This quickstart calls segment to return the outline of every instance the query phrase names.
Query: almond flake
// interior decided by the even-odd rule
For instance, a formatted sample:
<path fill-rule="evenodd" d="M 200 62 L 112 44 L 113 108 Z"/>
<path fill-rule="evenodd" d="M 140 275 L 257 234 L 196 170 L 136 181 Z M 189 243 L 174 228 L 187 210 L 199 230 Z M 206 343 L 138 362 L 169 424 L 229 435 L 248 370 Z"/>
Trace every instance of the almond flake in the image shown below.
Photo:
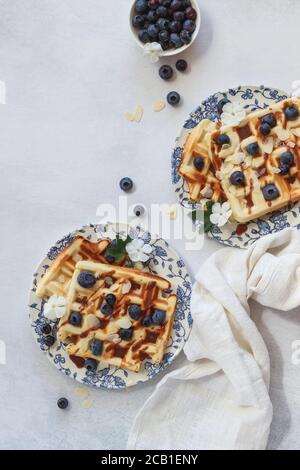
<path fill-rule="evenodd" d="M 78 262 L 82 260 L 82 256 L 78 254 L 74 254 L 72 258 L 74 262 Z"/>
<path fill-rule="evenodd" d="M 58 279 L 59 282 L 61 283 L 65 282 L 66 278 L 63 274 L 61 274 Z"/>
<path fill-rule="evenodd" d="M 113 279 L 110 277 L 108 276 L 104 278 L 104 281 L 107 286 L 112 286 L 113 282 Z"/>
<path fill-rule="evenodd" d="M 132 325 L 132 324 L 131 320 L 127 317 L 125 317 L 121 318 L 121 319 L 117 321 L 118 326 L 121 328 L 127 329 L 131 327 Z"/>
<path fill-rule="evenodd" d="M 136 268 L 134 269 L 143 270 L 144 267 L 142 262 L 136 262 L 134 266 Z"/>
<path fill-rule="evenodd" d="M 286 141 L 290 136 L 290 132 L 288 130 L 277 128 L 276 132 L 278 137 L 281 141 Z"/>
<path fill-rule="evenodd" d="M 297 143 L 293 142 L 289 141 L 288 143 L 287 141 L 287 146 L 291 148 L 295 148 L 296 144 Z"/>
<path fill-rule="evenodd" d="M 277 174 L 279 174 L 281 172 L 279 168 L 277 167 L 272 167 L 271 169 L 272 173 Z"/>
<path fill-rule="evenodd" d="M 295 128 L 291 130 L 292 134 L 296 136 L 296 137 L 300 137 L 300 128 Z"/>
<path fill-rule="evenodd" d="M 132 286 L 130 281 L 127 280 L 123 283 L 122 288 L 122 294 L 126 294 L 130 292 Z"/>
<path fill-rule="evenodd" d="M 100 325 L 100 321 L 94 314 L 91 314 L 87 315 L 87 324 L 89 328 L 98 328 Z"/>
<path fill-rule="evenodd" d="M 208 185 L 206 185 L 200 192 L 201 195 L 205 198 L 209 199 L 213 196 L 213 192 L 212 188 Z"/>
<path fill-rule="evenodd" d="M 133 122 L 135 118 L 134 114 L 130 113 L 132 112 L 127 112 L 126 115 L 125 114 L 127 120 L 131 122 Z"/>
<path fill-rule="evenodd" d="M 158 112 L 162 111 L 165 107 L 166 105 L 164 101 L 162 100 L 158 100 L 154 102 L 153 106 L 153 110 L 154 112 Z"/>
<path fill-rule="evenodd" d="M 143 109 L 141 105 L 138 105 L 135 112 L 134 119 L 135 121 L 139 123 L 141 120 L 143 116 Z"/>
<path fill-rule="evenodd" d="M 114 291 L 118 290 L 119 286 L 120 285 L 116 283 L 110 286 L 110 292 L 114 292 Z"/>

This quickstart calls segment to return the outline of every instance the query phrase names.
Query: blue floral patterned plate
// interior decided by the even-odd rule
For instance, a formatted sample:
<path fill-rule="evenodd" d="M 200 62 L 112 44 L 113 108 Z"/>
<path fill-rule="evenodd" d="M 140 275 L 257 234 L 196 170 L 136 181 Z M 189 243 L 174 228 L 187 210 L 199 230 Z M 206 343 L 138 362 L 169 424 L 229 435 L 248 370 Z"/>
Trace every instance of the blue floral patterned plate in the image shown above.
<path fill-rule="evenodd" d="M 144 382 L 154 377 L 168 366 L 181 351 L 189 335 L 192 325 L 192 319 L 190 311 L 191 281 L 184 262 L 165 240 L 153 237 L 148 233 L 139 227 L 127 229 L 124 225 L 109 224 L 105 226 L 95 225 L 89 225 L 68 235 L 51 247 L 47 255 L 40 263 L 33 277 L 33 282 L 30 292 L 29 304 L 31 325 L 34 336 L 41 350 L 46 354 L 48 359 L 62 372 L 83 384 L 89 385 L 100 388 L 115 389 L 120 389 Z M 172 285 L 173 291 L 177 293 L 178 299 L 174 322 L 168 346 L 162 362 L 159 366 L 146 359 L 140 372 L 137 373 L 113 366 L 101 368 L 101 362 L 97 372 L 89 372 L 84 369 L 77 368 L 66 353 L 64 344 L 56 342 L 50 349 L 46 344 L 42 332 L 42 327 L 46 320 L 43 313 L 44 302 L 36 296 L 35 292 L 39 281 L 61 251 L 71 243 L 76 236 L 80 235 L 91 241 L 96 241 L 102 238 L 109 238 L 114 239 L 116 232 L 128 232 L 131 238 L 141 238 L 153 247 L 148 266 L 145 270 L 169 279 Z M 55 331 L 57 324 L 53 322 L 53 330 Z"/>
<path fill-rule="evenodd" d="M 188 186 L 181 176 L 178 171 L 181 161 L 184 143 L 192 129 L 203 119 L 209 119 L 215 122 L 219 117 L 217 107 L 220 100 L 225 98 L 232 102 L 242 102 L 247 110 L 252 111 L 265 108 L 288 97 L 286 92 L 274 88 L 247 86 L 240 86 L 223 93 L 220 92 L 213 95 L 208 98 L 190 114 L 182 129 L 180 136 L 176 139 L 175 148 L 172 154 L 172 182 L 180 202 L 184 207 L 191 208 L 196 207 L 189 200 Z M 274 212 L 260 219 L 252 221 L 247 224 L 239 224 L 235 222 L 231 222 L 220 228 L 215 226 L 208 232 L 208 236 L 225 245 L 242 248 L 246 248 L 262 236 L 279 231 L 290 226 L 300 228 L 300 201 L 279 211 Z"/>

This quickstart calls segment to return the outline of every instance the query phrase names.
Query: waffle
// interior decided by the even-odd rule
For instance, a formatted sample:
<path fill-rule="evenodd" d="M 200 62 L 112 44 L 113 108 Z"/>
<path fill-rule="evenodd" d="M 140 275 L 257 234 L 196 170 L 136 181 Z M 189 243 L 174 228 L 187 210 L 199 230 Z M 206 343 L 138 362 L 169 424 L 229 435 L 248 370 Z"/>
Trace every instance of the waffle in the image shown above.
<path fill-rule="evenodd" d="M 58 329 L 58 340 L 68 342 L 66 349 L 72 360 L 78 365 L 81 359 L 89 358 L 119 367 L 138 372 L 144 359 L 150 358 L 156 363 L 161 363 L 170 336 L 177 300 L 176 294 L 167 294 L 171 287 L 170 282 L 158 276 L 128 268 L 86 261 L 79 261 L 76 266 L 68 292 L 66 313 L 60 321 Z M 162 310 L 167 314 L 163 325 L 151 325 L 147 327 L 142 325 L 143 316 L 149 316 L 154 309 Z M 99 309 L 108 293 L 113 293 L 116 298 L 112 315 L 108 317 L 103 315 Z M 92 273 L 97 280 L 95 285 L 90 288 L 82 288 L 77 281 L 79 274 L 87 271 Z M 88 348 L 92 339 L 97 339 L 103 341 L 103 348 L 101 356 L 94 356 Z M 136 304 L 141 307 L 142 315 L 138 320 L 132 320 L 127 313 L 128 305 Z M 73 326 L 69 321 L 71 312 L 81 312 L 82 320 L 80 326 Z M 133 329 L 132 337 L 128 342 L 120 338 L 118 333 L 123 327 Z"/>
<path fill-rule="evenodd" d="M 282 101 L 266 109 L 249 114 L 243 122 L 237 127 L 226 126 L 216 130 L 207 137 L 206 142 L 209 148 L 209 153 L 216 175 L 220 179 L 223 191 L 232 208 L 232 217 L 239 222 L 244 223 L 286 206 L 290 201 L 296 201 L 300 199 L 300 186 L 299 175 L 300 162 L 299 158 L 300 138 L 300 116 L 295 120 L 287 120 L 283 111 L 289 106 L 296 106 L 300 111 L 300 99 L 293 98 Z M 260 128 L 263 117 L 272 113 L 276 118 L 277 123 L 268 136 L 261 135 Z M 294 156 L 294 163 L 290 168 L 287 174 L 281 174 L 279 168 L 281 154 L 287 151 L 292 152 Z M 264 198 L 263 189 L 268 184 L 275 185 L 279 193 L 278 197 L 271 201 Z M 230 176 L 235 171 L 242 171 L 246 180 L 242 186 L 231 185 Z M 222 147 L 215 142 L 219 134 L 227 134 L 230 139 L 230 144 Z M 257 156 L 249 156 L 246 147 L 252 143 L 258 143 L 259 149 Z"/>
<path fill-rule="evenodd" d="M 81 260 L 99 261 L 103 263 L 107 262 L 103 255 L 111 240 L 100 240 L 99 242 L 93 243 L 79 236 L 74 239 L 72 243 L 61 252 L 55 260 L 53 264 L 49 267 L 45 274 L 42 278 L 37 287 L 36 295 L 40 298 L 48 296 L 50 297 L 55 294 L 66 297 L 75 268 L 77 262 Z"/>
<path fill-rule="evenodd" d="M 189 136 L 184 146 L 181 164 L 179 168 L 179 172 L 183 177 L 187 183 L 189 188 L 189 196 L 191 201 L 195 202 L 200 199 L 207 198 L 216 201 L 219 199 L 222 192 L 220 182 L 216 177 L 214 173 L 209 155 L 209 149 L 206 141 L 208 135 L 216 129 L 216 124 L 206 119 L 201 121 L 199 125 L 195 127 Z M 201 171 L 197 170 L 194 165 L 194 159 L 199 156 L 203 157 L 204 162 L 204 166 Z"/>

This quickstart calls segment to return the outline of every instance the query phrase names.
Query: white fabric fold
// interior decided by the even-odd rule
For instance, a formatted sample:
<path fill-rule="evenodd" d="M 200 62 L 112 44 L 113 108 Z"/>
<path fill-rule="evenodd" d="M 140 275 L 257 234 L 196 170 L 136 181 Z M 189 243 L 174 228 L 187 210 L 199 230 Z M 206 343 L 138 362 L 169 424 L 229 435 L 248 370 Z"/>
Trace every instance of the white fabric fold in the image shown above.
<path fill-rule="evenodd" d="M 287 229 L 279 233 L 262 238 L 245 251 L 228 248 L 218 251 L 202 265 L 198 272 L 192 294 L 191 307 L 194 322 L 191 334 L 184 349 L 189 364 L 168 374 L 163 378 L 136 417 L 128 441 L 128 449 L 234 449 L 257 450 L 266 448 L 272 417 L 272 406 L 268 392 L 270 377 L 269 355 L 263 340 L 255 324 L 250 318 L 249 298 L 253 299 L 263 305 L 285 311 L 291 310 L 300 304 L 300 233 L 295 229 Z"/>

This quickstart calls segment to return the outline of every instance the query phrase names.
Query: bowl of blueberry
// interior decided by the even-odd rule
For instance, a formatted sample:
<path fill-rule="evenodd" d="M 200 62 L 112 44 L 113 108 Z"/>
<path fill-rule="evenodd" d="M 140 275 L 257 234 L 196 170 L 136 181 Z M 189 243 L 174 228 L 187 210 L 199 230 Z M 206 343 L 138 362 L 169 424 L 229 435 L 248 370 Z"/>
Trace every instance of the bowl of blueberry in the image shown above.
<path fill-rule="evenodd" d="M 200 27 L 201 19 L 199 6 L 197 0 L 134 0 L 130 10 L 130 27 L 136 41 L 143 48 L 146 44 L 157 43 L 160 45 L 162 50 L 159 56 L 170 56 L 181 53 L 193 43 L 199 31 Z"/>

